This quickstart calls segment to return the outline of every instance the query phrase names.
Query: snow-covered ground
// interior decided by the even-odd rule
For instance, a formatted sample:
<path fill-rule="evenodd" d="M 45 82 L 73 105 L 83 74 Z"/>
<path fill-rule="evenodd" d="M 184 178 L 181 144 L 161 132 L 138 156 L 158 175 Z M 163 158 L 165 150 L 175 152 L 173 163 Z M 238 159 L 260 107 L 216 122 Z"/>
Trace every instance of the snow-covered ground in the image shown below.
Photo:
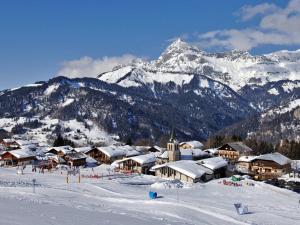
<path fill-rule="evenodd" d="M 93 170 L 89 168 L 81 171 L 81 182 L 78 184 L 78 177 L 70 176 L 68 185 L 66 181 L 66 171 L 46 172 L 44 174 L 32 173 L 30 168 L 25 169 L 24 175 L 17 175 L 15 168 L 0 168 L 0 209 L 1 213 L 0 224 L 10 225 L 18 225 L 37 224 L 41 225 L 52 224 L 60 225 L 95 224 L 281 224 L 300 224 L 300 207 L 298 202 L 300 198 L 298 194 L 287 190 L 281 189 L 262 183 L 252 181 L 242 181 L 243 187 L 227 186 L 223 185 L 222 179 L 203 184 L 184 185 L 181 189 L 182 185 L 164 185 L 171 182 L 163 182 L 154 176 L 122 175 L 107 176 L 103 178 L 91 178 L 92 175 L 101 175 L 110 173 L 104 165 Z M 250 213 L 245 215 L 237 215 L 233 205 L 238 202 L 248 205 Z M 148 199 L 148 191 L 157 191 L 160 198 L 153 200 Z M 34 194 L 31 182 L 34 177 L 38 184 Z M 246 185 L 247 182 L 254 183 L 255 186 Z"/>

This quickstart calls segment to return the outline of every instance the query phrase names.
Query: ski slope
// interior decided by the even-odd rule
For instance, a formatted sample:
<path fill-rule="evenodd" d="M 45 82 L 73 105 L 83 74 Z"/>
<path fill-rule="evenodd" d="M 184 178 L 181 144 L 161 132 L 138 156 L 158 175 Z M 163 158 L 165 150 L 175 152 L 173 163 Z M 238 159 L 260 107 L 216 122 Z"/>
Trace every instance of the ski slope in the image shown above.
<path fill-rule="evenodd" d="M 99 166 L 92 171 L 92 168 L 81 170 L 81 183 L 78 183 L 78 177 L 70 176 L 68 185 L 66 181 L 66 171 L 45 172 L 45 174 L 31 172 L 31 168 L 27 168 L 23 175 L 18 175 L 15 168 L 0 168 L 0 209 L 1 213 L 0 224 L 11 225 L 24 225 L 35 224 L 44 225 L 48 224 L 61 225 L 126 224 L 232 224 L 257 224 L 268 225 L 300 224 L 300 216 L 299 195 L 293 192 L 281 189 L 262 183 L 251 181 L 243 181 L 254 183 L 255 186 L 242 185 L 242 187 L 224 186 L 222 180 L 215 180 L 205 184 L 184 185 L 183 188 L 175 188 L 165 189 L 166 185 L 158 178 L 151 176 L 127 175 L 112 175 L 107 166 Z M 248 205 L 250 214 L 238 215 L 232 205 L 238 202 Z M 153 200 L 148 199 L 148 192 L 150 191 L 157 191 L 160 198 Z M 38 184 L 34 194 L 31 182 L 34 177 Z M 88 178 L 92 175 L 104 175 L 102 179 Z"/>

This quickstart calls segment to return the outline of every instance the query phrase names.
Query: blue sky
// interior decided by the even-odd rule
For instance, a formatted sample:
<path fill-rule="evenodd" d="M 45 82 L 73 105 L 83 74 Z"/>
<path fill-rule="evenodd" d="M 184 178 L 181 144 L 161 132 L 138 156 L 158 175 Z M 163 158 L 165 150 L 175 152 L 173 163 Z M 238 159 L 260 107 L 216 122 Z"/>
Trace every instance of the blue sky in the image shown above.
<path fill-rule="evenodd" d="M 78 0 L 18 0 L 1 0 L 0 15 L 0 89 L 11 88 L 41 80 L 46 80 L 54 76 L 67 66 L 69 61 L 80 60 L 85 56 L 92 62 L 94 60 L 111 62 L 111 56 L 114 63 L 136 57 L 156 58 L 174 37 L 182 37 L 188 41 L 192 42 L 209 51 L 239 47 L 244 48 L 255 54 L 265 53 L 281 49 L 293 50 L 299 48 L 300 42 L 297 31 L 293 31 L 293 24 L 285 30 L 277 24 L 262 23 L 262 19 L 276 14 L 283 15 L 288 7 L 288 1 L 261 1 L 249 0 L 237 1 L 211 0 L 207 1 L 189 0 L 153 0 L 149 1 L 137 0 L 112 0 L 108 1 Z M 295 38 L 288 40 L 280 35 L 295 36 Z M 259 30 L 258 36 L 253 37 L 253 30 Z M 270 35 L 259 39 L 261 33 Z M 299 0 L 293 0 L 297 6 Z M 275 35 L 279 35 L 276 39 L 271 38 Z M 298 15 L 298 11 L 291 13 Z M 289 19 L 290 13 L 285 19 Z M 238 41 L 235 35 L 239 35 Z"/>

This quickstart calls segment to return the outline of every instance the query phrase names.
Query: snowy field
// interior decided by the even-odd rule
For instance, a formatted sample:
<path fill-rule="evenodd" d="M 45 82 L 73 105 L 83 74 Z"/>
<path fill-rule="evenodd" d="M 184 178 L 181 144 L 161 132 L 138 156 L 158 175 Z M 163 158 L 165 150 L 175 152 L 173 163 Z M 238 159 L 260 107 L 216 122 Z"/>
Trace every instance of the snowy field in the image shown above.
<path fill-rule="evenodd" d="M 254 224 L 287 225 L 300 224 L 300 214 L 299 195 L 291 191 L 282 189 L 262 183 L 251 181 L 241 181 L 242 186 L 229 186 L 223 184 L 223 179 L 215 180 L 205 184 L 182 185 L 178 183 L 164 182 L 153 176 L 125 175 L 112 175 L 104 165 L 93 170 L 89 168 L 81 171 L 81 180 L 78 184 L 78 176 L 69 176 L 69 183 L 66 183 L 66 171 L 47 172 L 43 174 L 31 172 L 31 168 L 27 168 L 22 175 L 18 175 L 15 168 L 0 168 L 0 209 L 1 213 L 0 225 L 29 225 L 33 224 L 44 225 L 48 224 L 59 225 L 129 224 L 131 225 L 150 224 Z M 248 205 L 249 213 L 244 215 L 237 215 L 233 203 L 241 203 Z M 150 200 L 148 196 L 148 191 L 157 191 L 159 199 Z M 37 180 L 37 186 L 33 194 L 32 178 Z M 104 173 L 106 177 L 101 177 Z"/>

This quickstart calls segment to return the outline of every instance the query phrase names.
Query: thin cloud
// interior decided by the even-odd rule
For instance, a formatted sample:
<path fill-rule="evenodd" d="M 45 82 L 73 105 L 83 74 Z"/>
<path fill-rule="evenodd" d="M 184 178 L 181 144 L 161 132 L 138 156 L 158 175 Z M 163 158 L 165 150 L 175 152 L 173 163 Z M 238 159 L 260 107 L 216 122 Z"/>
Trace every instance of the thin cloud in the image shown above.
<path fill-rule="evenodd" d="M 255 26 L 242 29 L 236 29 L 216 30 L 197 35 L 197 44 L 201 47 L 215 49 L 232 49 L 251 50 L 251 49 L 261 45 L 300 45 L 300 0 L 290 0 L 286 7 L 282 8 L 275 5 L 266 3 L 253 6 L 246 6 L 242 7 L 238 14 L 240 19 L 243 21 L 247 21 L 252 19 L 257 16 L 260 18 L 259 23 Z"/>
<path fill-rule="evenodd" d="M 126 65 L 131 63 L 138 58 L 134 55 L 126 54 L 125 55 L 112 57 L 105 57 L 97 59 L 94 59 L 90 57 L 86 56 L 82 57 L 79 59 L 68 61 L 63 62 L 61 67 L 59 71 L 57 73 L 58 76 L 65 76 L 70 78 L 87 77 L 95 77 L 100 74 L 104 72 L 110 71 L 115 67 L 121 65 Z"/>

